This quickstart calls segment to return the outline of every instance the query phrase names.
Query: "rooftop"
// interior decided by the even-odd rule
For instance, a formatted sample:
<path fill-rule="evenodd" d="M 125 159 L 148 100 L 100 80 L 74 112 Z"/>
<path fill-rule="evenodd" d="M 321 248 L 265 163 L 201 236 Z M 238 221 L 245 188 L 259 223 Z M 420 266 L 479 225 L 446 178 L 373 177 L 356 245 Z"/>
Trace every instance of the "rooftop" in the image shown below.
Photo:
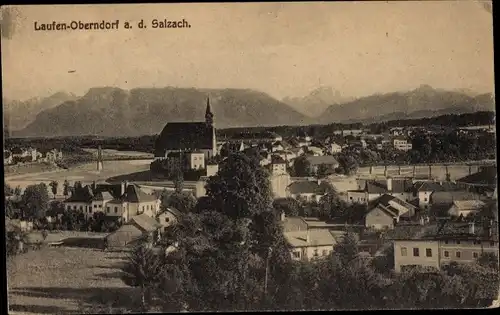
<path fill-rule="evenodd" d="M 308 231 L 299 231 L 285 232 L 284 234 L 286 239 L 292 247 L 297 247 L 320 246 L 334 246 L 337 242 L 335 238 L 329 230 L 323 229 L 311 229 Z"/>

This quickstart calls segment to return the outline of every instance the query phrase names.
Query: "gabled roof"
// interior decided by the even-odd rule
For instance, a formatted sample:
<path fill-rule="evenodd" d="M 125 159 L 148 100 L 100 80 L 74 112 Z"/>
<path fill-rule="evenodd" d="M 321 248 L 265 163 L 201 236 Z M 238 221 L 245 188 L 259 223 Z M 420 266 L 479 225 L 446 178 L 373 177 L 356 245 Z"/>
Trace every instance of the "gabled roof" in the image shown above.
<path fill-rule="evenodd" d="M 123 200 L 130 203 L 139 203 L 156 201 L 157 199 L 155 196 L 147 194 L 140 189 L 140 187 L 135 184 L 129 184 L 126 189 L 125 194 L 120 198 Z"/>
<path fill-rule="evenodd" d="M 430 196 L 430 203 L 435 204 L 451 204 L 455 201 L 458 200 L 465 200 L 478 199 L 480 195 L 470 192 L 468 192 L 463 190 L 457 191 L 441 191 L 433 192 Z"/>
<path fill-rule="evenodd" d="M 416 182 L 415 185 L 417 191 L 433 192 L 436 191 L 450 191 L 459 190 L 460 188 L 457 184 L 450 182 L 445 181 L 445 182 L 423 181 L 421 182 Z"/>
<path fill-rule="evenodd" d="M 299 231 L 285 232 L 284 235 L 286 239 L 292 247 L 297 247 L 320 246 L 332 246 L 336 244 L 337 242 L 335 238 L 329 230 L 325 229 L 310 229 L 307 231 Z"/>
<path fill-rule="evenodd" d="M 114 198 L 109 192 L 105 191 L 103 192 L 97 192 L 92 199 L 92 200 L 97 201 L 109 201 L 114 199 Z"/>
<path fill-rule="evenodd" d="M 479 210 L 486 205 L 485 204 L 483 201 L 479 200 L 457 200 L 453 202 L 453 205 L 459 209 L 460 210 Z"/>
<path fill-rule="evenodd" d="M 166 212 L 170 212 L 171 213 L 178 218 L 180 218 L 182 215 L 182 213 L 178 210 L 174 208 L 170 207 L 168 208 L 167 208 L 158 215 L 160 215 Z"/>
<path fill-rule="evenodd" d="M 387 180 L 374 180 L 372 181 L 367 181 L 365 186 L 365 190 L 369 193 L 378 193 L 380 194 L 389 192 L 387 188 Z M 412 180 L 398 180 L 392 179 L 392 192 L 397 193 L 410 192 L 413 187 Z"/>
<path fill-rule="evenodd" d="M 164 127 L 157 139 L 155 143 L 155 156 L 164 156 L 166 150 L 183 150 L 206 149 L 212 149 L 213 144 L 214 130 L 213 126 L 209 125 L 204 122 L 170 122 Z"/>
<path fill-rule="evenodd" d="M 159 228 L 161 228 L 161 224 L 159 222 L 145 214 L 139 214 L 141 215 L 131 216 L 130 221 L 136 225 L 142 230 L 145 232 L 151 232 L 156 230 Z"/>
<path fill-rule="evenodd" d="M 457 182 L 466 183 L 472 185 L 487 185 L 491 186 L 497 184 L 497 171 L 496 167 L 487 167 L 482 170 L 478 172 L 464 177 L 458 180 L 457 181 Z"/>
<path fill-rule="evenodd" d="M 287 188 L 291 194 L 297 195 L 304 194 L 319 194 L 317 195 L 325 194 L 327 191 L 328 185 L 323 183 L 319 184 L 317 182 L 311 181 L 297 181 L 292 183 L 287 187 Z"/>
<path fill-rule="evenodd" d="M 94 197 L 94 195 L 90 186 L 86 185 L 81 189 L 79 189 L 73 192 L 71 196 L 64 201 L 65 202 L 75 202 L 90 203 Z"/>
<path fill-rule="evenodd" d="M 277 155 L 272 155 L 271 159 L 271 163 L 274 164 L 286 164 L 286 162 L 281 156 Z"/>
<path fill-rule="evenodd" d="M 338 164 L 338 162 L 334 157 L 329 155 L 324 155 L 326 156 L 307 156 L 307 159 L 311 165 L 312 166 L 323 164 L 331 165 L 333 164 L 334 165 Z"/>

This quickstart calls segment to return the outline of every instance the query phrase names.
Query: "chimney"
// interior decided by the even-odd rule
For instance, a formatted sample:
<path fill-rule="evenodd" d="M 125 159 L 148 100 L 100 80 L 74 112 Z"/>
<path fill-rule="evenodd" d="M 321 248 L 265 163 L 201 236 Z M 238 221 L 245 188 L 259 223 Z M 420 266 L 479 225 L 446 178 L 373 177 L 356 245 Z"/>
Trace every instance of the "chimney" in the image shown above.
<path fill-rule="evenodd" d="M 392 179 L 393 178 L 389 177 L 387 179 L 387 190 L 390 192 L 392 192 Z"/>
<path fill-rule="evenodd" d="M 475 232 L 474 226 L 474 222 L 469 222 L 469 234 L 474 234 Z"/>
<path fill-rule="evenodd" d="M 124 181 L 121 182 L 120 196 L 121 196 L 125 193 L 126 189 L 126 182 Z"/>

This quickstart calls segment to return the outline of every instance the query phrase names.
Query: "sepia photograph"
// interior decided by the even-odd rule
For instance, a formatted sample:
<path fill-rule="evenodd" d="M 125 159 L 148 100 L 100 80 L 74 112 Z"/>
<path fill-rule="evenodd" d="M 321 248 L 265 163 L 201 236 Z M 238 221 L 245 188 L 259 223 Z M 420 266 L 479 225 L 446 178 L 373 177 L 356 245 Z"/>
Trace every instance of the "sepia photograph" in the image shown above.
<path fill-rule="evenodd" d="M 1 6 L 1 43 L 5 242 L 7 303 L 1 305 L 8 314 L 105 314 L 182 312 L 310 311 L 444 309 L 480 309 L 500 307 L 500 296 L 493 26 L 493 1 L 381 1 L 23 5 Z"/>

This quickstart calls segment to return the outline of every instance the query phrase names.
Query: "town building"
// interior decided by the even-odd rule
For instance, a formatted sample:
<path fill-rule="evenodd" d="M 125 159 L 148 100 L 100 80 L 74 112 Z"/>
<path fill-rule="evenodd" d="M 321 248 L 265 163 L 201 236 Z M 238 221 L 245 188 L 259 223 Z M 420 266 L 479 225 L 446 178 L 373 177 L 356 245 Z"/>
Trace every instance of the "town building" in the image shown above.
<path fill-rule="evenodd" d="M 269 164 L 271 173 L 273 175 L 281 175 L 288 174 L 287 169 L 287 162 L 280 156 L 276 155 L 272 155 L 271 159 L 271 163 Z"/>
<path fill-rule="evenodd" d="M 162 228 L 162 232 L 165 232 L 167 228 L 178 223 L 181 218 L 182 215 L 180 211 L 174 208 L 166 208 L 158 214 L 157 219 L 160 224 L 161 224 Z"/>
<path fill-rule="evenodd" d="M 395 225 L 397 225 L 400 219 L 408 221 L 413 219 L 418 210 L 415 206 L 397 197 L 385 194 L 376 200 L 373 208 L 366 213 L 365 218 L 365 226 L 370 229 L 379 230 L 393 229 Z"/>
<path fill-rule="evenodd" d="M 160 201 L 155 196 L 147 194 L 140 189 L 137 185 L 124 182 L 119 185 L 119 191 L 115 185 L 101 185 L 93 188 L 89 185 L 76 190 L 71 196 L 64 201 L 64 205 L 67 210 L 82 211 L 86 218 L 92 217 L 94 213 L 99 212 L 103 213 L 109 217 L 113 217 L 122 222 L 127 222 L 136 215 L 145 214 L 151 217 L 155 217 L 159 209 Z"/>
<path fill-rule="evenodd" d="M 218 155 L 217 147 L 216 130 L 214 123 L 214 116 L 211 110 L 209 99 L 207 99 L 205 118 L 205 122 L 175 122 L 167 123 L 156 140 L 155 145 L 155 159 L 168 159 L 170 153 L 175 152 L 203 152 L 205 160 Z"/>
<path fill-rule="evenodd" d="M 290 184 L 286 189 L 287 195 L 286 197 L 290 197 L 296 199 L 302 199 L 306 201 L 314 201 L 318 202 L 323 196 L 329 192 L 330 186 L 325 182 L 314 181 L 304 180 L 300 180 L 302 181 L 297 181 Z"/>
<path fill-rule="evenodd" d="M 332 170 L 333 170 L 339 167 L 339 164 L 335 157 L 328 155 L 324 155 L 326 156 L 307 156 L 306 158 L 310 165 L 311 171 L 316 174 L 320 165 L 324 165 L 328 167 Z"/>
<path fill-rule="evenodd" d="M 394 149 L 407 152 L 408 150 L 409 152 L 412 148 L 412 144 L 411 141 L 410 141 L 404 137 L 395 137 L 392 142 Z"/>
<path fill-rule="evenodd" d="M 473 222 L 469 223 L 444 223 L 444 226 L 438 227 L 438 230 L 427 233 L 420 237 L 393 239 L 395 271 L 400 272 L 406 267 L 420 266 L 427 267 L 433 267 L 439 269 L 453 261 L 461 263 L 474 263 L 483 253 L 493 253 L 498 257 L 499 250 L 498 245 L 498 222 L 487 222 L 479 226 Z"/>
<path fill-rule="evenodd" d="M 393 179 L 388 176 L 386 180 L 369 180 L 365 182 L 363 189 L 351 190 L 347 191 L 347 202 L 352 203 L 363 203 L 365 204 L 378 198 L 385 194 L 395 196 L 404 201 L 409 202 L 415 199 L 413 191 L 413 183 L 411 180 L 403 179 Z"/>

